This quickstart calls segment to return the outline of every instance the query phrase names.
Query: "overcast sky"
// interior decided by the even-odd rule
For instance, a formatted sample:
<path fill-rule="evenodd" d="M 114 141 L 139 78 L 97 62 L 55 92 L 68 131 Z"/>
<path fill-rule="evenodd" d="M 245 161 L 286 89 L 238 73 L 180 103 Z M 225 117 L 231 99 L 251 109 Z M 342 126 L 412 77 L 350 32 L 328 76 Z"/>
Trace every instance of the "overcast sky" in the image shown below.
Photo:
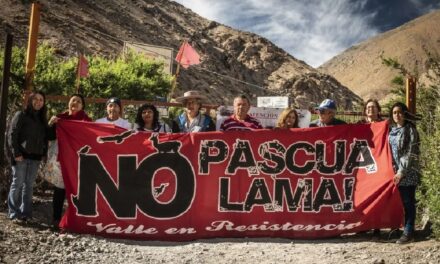
<path fill-rule="evenodd" d="M 296 58 L 304 61 L 312 66 L 317 67 L 349 47 L 380 33 L 399 26 L 417 17 L 440 7 L 440 0 L 174 0 L 209 20 L 214 20 L 237 29 L 256 33 L 268 39 L 291 54 Z"/>

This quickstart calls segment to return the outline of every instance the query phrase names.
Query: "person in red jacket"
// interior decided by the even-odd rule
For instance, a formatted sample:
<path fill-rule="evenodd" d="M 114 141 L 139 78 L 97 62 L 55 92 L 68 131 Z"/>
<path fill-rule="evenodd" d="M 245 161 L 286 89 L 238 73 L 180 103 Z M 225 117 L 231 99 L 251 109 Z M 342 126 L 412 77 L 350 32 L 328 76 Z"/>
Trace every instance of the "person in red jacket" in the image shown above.
<path fill-rule="evenodd" d="M 382 117 L 381 116 L 381 108 L 379 102 L 375 99 L 368 99 L 363 109 L 364 118 L 357 122 L 359 124 L 368 124 L 383 121 Z"/>
<path fill-rule="evenodd" d="M 90 122 L 93 120 L 84 112 L 85 106 L 85 101 L 82 95 L 78 94 L 73 94 L 70 98 L 68 105 L 68 110 L 51 118 L 48 123 L 50 127 L 49 139 L 54 140 L 56 139 L 56 123 L 61 119 L 67 120 L 71 120 L 86 121 Z M 65 192 L 64 185 L 62 179 L 59 180 L 60 184 L 54 187 L 53 200 L 52 199 L 53 209 L 53 226 L 57 228 L 61 219 L 62 213 L 65 197 Z"/>

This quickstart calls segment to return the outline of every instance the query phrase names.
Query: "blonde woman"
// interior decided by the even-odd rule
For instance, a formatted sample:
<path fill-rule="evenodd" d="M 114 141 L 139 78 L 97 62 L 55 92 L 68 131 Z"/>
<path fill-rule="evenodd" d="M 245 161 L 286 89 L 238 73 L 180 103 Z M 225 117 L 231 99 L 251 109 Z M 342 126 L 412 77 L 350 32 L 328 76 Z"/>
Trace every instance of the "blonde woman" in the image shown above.
<path fill-rule="evenodd" d="M 275 128 L 289 129 L 290 128 L 296 128 L 300 127 L 298 125 L 299 120 L 298 115 L 295 109 L 291 108 L 287 108 L 283 110 L 278 119 L 276 124 Z"/>

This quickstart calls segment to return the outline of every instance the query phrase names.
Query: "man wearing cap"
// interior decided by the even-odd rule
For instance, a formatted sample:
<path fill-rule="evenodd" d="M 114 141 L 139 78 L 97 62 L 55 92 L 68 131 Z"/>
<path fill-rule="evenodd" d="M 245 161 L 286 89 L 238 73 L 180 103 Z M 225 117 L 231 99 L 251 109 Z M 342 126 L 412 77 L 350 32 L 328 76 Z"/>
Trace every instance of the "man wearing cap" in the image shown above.
<path fill-rule="evenodd" d="M 177 131 L 186 133 L 197 132 L 215 131 L 216 127 L 212 119 L 209 115 L 203 114 L 199 111 L 202 105 L 202 102 L 207 99 L 197 91 L 192 90 L 184 93 L 185 94 L 181 97 L 176 98 L 176 101 L 182 103 L 186 110 L 174 120 L 173 127 L 173 131 Z"/>
<path fill-rule="evenodd" d="M 248 111 L 250 110 L 250 101 L 245 95 L 241 95 L 234 98 L 233 106 L 234 108 L 234 113 L 228 118 L 224 120 L 220 127 L 220 131 L 244 131 L 248 130 L 248 131 L 257 129 L 261 129 L 263 128 L 259 120 L 248 115 Z"/>
<path fill-rule="evenodd" d="M 113 97 L 106 102 L 106 108 L 107 116 L 96 120 L 97 123 L 102 123 L 111 124 L 127 129 L 131 129 L 132 127 L 131 123 L 125 119 L 121 118 L 122 110 L 121 100 L 119 98 Z"/>
<path fill-rule="evenodd" d="M 319 119 L 315 120 L 310 123 L 310 127 L 323 127 L 327 126 L 336 125 L 347 124 L 344 121 L 339 119 L 335 118 L 336 112 L 336 104 L 333 100 L 329 99 L 324 99 L 316 110 L 318 110 Z"/>

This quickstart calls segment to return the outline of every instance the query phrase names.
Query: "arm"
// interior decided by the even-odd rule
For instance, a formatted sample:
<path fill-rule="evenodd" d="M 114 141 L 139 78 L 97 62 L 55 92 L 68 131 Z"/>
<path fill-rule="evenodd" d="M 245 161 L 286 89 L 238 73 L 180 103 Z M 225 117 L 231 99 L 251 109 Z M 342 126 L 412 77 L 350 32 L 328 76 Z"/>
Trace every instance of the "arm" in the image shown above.
<path fill-rule="evenodd" d="M 47 130 L 47 136 L 48 140 L 55 140 L 56 138 L 56 123 L 58 122 L 59 118 L 55 116 L 51 116 L 53 117 L 49 120 Z"/>
<path fill-rule="evenodd" d="M 225 131 L 224 121 L 223 121 L 220 126 L 219 131 Z"/>
<path fill-rule="evenodd" d="M 407 127 L 407 131 L 409 134 L 409 142 L 403 146 L 401 147 L 406 148 L 399 160 L 398 169 L 397 174 L 401 175 L 403 178 L 407 174 L 409 169 L 412 168 L 416 168 L 418 167 L 416 163 L 418 162 L 419 156 L 419 137 L 416 128 L 411 125 Z"/>
<path fill-rule="evenodd" d="M 12 152 L 14 159 L 21 157 L 23 155 L 20 149 L 20 144 L 19 140 L 20 132 L 23 126 L 23 121 L 24 113 L 20 111 L 16 113 L 12 120 L 11 124 L 10 133 L 10 138 L 9 136 L 10 143 L 12 150 Z"/>

